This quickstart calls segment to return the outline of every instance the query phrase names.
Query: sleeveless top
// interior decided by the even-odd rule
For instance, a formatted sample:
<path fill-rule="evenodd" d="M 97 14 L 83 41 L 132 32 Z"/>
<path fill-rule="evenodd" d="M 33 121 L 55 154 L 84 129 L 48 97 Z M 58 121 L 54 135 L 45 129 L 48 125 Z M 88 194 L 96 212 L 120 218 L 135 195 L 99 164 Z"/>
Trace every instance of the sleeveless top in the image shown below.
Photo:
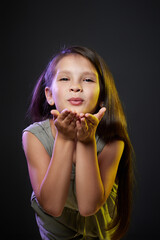
<path fill-rule="evenodd" d="M 72 211 L 77 214 L 76 220 L 78 218 L 79 226 L 79 232 L 84 235 L 85 234 L 92 237 L 97 236 L 101 239 L 109 240 L 110 238 L 109 236 L 111 232 L 106 230 L 108 225 L 111 223 L 113 217 L 116 212 L 115 202 L 117 195 L 117 190 L 118 186 L 115 182 L 110 194 L 105 203 L 96 214 L 92 215 L 93 216 L 85 217 L 81 216 L 78 210 L 78 206 L 76 196 L 75 172 L 76 167 L 73 163 L 72 168 L 69 191 L 62 216 L 58 217 L 52 217 L 53 218 L 61 222 L 70 228 L 72 228 L 72 224 L 66 213 L 66 209 L 70 209 Z M 35 122 L 25 129 L 24 128 L 23 132 L 28 131 L 35 135 L 43 145 L 43 146 L 51 158 L 54 144 L 54 139 L 52 133 L 49 119 L 39 122 Z M 46 213 L 42 208 L 38 202 L 33 191 L 31 198 L 32 207 L 34 208 L 35 212 L 38 212 L 39 216 L 41 211 L 43 212 L 43 221 L 49 224 L 49 219 L 51 219 L 51 216 Z M 104 149 L 105 143 L 96 135 L 97 155 Z"/>

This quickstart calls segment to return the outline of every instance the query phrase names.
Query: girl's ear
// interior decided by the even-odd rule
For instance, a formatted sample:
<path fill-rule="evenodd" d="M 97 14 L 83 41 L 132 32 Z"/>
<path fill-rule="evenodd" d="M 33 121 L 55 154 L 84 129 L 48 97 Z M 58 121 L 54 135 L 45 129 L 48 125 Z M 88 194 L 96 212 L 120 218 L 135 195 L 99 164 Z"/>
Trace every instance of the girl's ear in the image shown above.
<path fill-rule="evenodd" d="M 45 93 L 46 99 L 49 105 L 53 106 L 54 104 L 54 99 L 53 98 L 51 89 L 49 87 L 45 87 Z"/>

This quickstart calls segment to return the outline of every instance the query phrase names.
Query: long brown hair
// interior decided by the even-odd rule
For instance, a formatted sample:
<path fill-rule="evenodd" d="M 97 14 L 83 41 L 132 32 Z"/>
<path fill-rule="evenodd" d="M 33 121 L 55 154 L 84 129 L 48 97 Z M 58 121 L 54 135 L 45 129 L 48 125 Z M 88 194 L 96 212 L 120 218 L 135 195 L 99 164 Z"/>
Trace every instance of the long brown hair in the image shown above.
<path fill-rule="evenodd" d="M 102 58 L 94 51 L 90 49 L 84 47 L 78 46 L 73 46 L 64 49 L 57 54 L 49 63 L 44 71 L 40 77 L 36 85 L 34 90 L 31 104 L 29 109 L 31 117 L 33 122 L 37 121 L 41 121 L 53 117 L 50 113 L 51 108 L 55 108 L 55 106 L 51 106 L 47 103 L 44 90 L 46 86 L 50 87 L 55 73 L 55 68 L 58 62 L 65 56 L 71 54 L 79 54 L 89 60 L 93 64 L 97 71 L 99 77 L 100 89 L 100 93 L 96 111 L 98 111 L 101 102 L 107 109 L 104 116 L 98 126 L 97 131 L 97 135 L 107 143 L 108 143 L 114 140 L 123 140 L 125 144 L 124 152 L 120 161 L 116 178 L 116 182 L 118 185 L 117 199 L 116 200 L 117 213 L 112 222 L 110 229 L 115 229 L 112 234 L 111 237 L 112 240 L 116 240 L 120 239 L 124 236 L 128 229 L 130 221 L 132 205 L 132 197 L 134 177 L 133 164 L 133 150 L 132 145 L 130 139 L 128 135 L 126 119 L 123 110 L 115 85 L 113 77 L 108 67 Z"/>

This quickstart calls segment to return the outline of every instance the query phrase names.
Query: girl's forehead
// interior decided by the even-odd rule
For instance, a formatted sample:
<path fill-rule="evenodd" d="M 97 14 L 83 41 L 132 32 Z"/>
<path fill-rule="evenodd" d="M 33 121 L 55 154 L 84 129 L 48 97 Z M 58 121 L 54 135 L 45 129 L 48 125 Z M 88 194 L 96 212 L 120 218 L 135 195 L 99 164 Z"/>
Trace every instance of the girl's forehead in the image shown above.
<path fill-rule="evenodd" d="M 68 71 L 73 71 L 77 70 L 87 72 L 92 72 L 97 75 L 97 72 L 93 64 L 88 59 L 84 57 L 79 54 L 69 54 L 69 55 L 62 57 L 57 64 L 55 70 L 57 71 L 55 72 Z"/>

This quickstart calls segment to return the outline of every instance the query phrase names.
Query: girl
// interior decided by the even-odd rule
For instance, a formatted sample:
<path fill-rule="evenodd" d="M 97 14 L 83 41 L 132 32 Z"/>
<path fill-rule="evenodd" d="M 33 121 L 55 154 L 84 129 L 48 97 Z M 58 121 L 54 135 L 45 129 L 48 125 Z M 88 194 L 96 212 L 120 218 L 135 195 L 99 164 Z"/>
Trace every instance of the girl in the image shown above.
<path fill-rule="evenodd" d="M 38 81 L 33 93 L 32 102 L 30 106 L 30 111 L 32 119 L 34 123 L 24 130 L 23 135 L 23 146 L 27 161 L 30 178 L 33 189 L 31 200 L 32 206 L 36 214 L 36 219 L 42 239 L 54 239 L 58 240 L 81 239 L 95 239 L 116 240 L 121 239 L 128 229 L 131 210 L 132 188 L 133 179 L 132 160 L 132 148 L 130 140 L 127 133 L 126 121 L 114 82 L 111 74 L 103 59 L 96 53 L 88 48 L 78 46 L 74 46 L 65 49 L 55 56 L 48 65 Z"/>

